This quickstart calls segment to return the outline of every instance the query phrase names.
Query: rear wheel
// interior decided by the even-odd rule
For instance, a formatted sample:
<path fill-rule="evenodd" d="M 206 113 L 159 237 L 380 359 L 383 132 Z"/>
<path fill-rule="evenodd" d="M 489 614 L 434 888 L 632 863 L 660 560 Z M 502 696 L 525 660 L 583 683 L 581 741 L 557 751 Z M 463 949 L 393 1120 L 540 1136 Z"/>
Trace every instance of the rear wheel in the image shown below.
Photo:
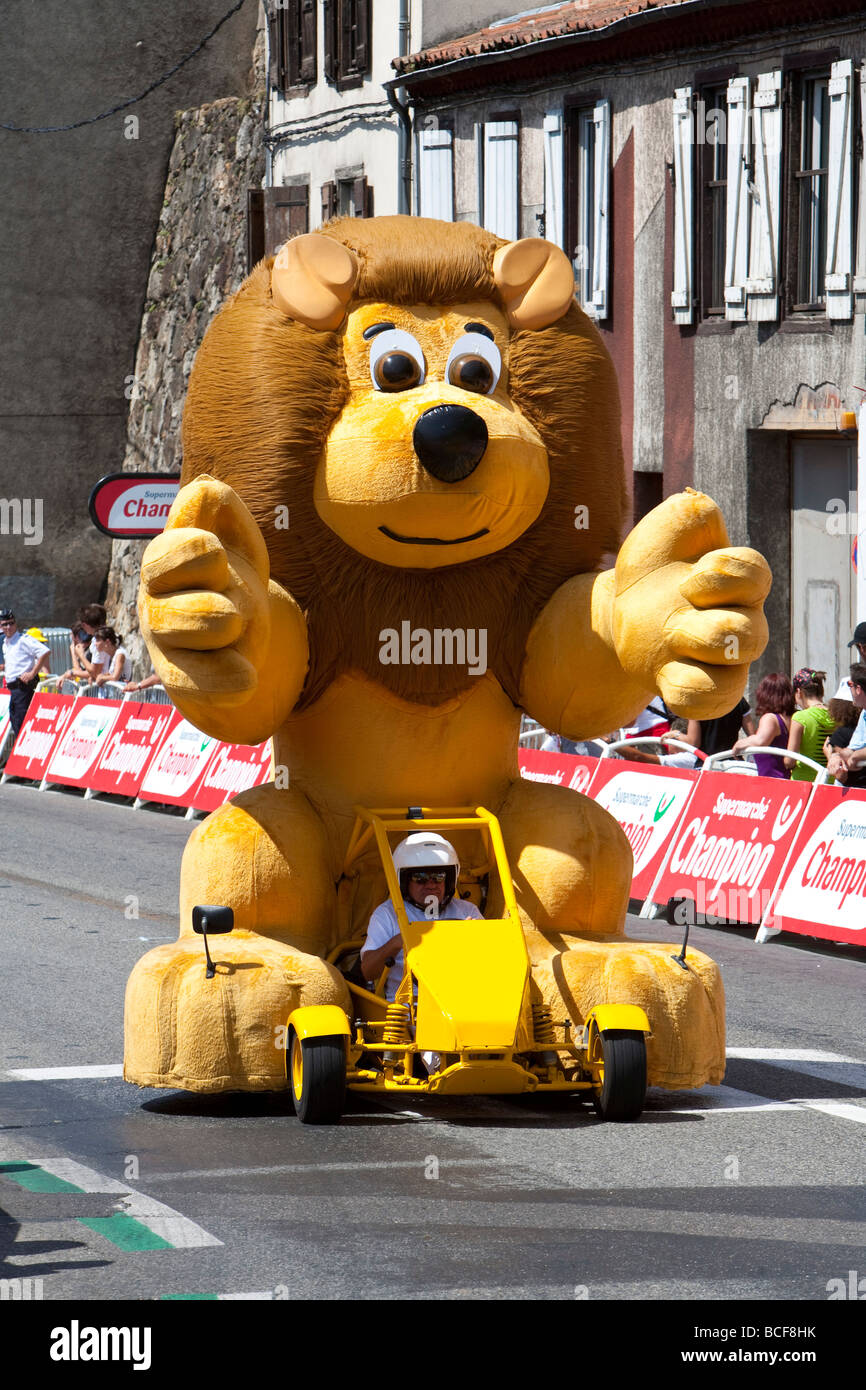
<path fill-rule="evenodd" d="M 344 1107 L 347 1068 L 346 1039 L 339 1034 L 301 1040 L 293 1029 L 288 1054 L 288 1076 L 289 1088 L 298 1118 L 305 1124 L 331 1124 L 339 1121 Z"/>
<path fill-rule="evenodd" d="M 626 1121 L 639 1118 L 644 1107 L 647 1084 L 647 1065 L 645 1035 L 639 1031 L 610 1029 L 599 1033 L 602 1055 L 598 1089 L 593 1092 L 593 1101 L 597 1114 L 605 1121 Z"/>

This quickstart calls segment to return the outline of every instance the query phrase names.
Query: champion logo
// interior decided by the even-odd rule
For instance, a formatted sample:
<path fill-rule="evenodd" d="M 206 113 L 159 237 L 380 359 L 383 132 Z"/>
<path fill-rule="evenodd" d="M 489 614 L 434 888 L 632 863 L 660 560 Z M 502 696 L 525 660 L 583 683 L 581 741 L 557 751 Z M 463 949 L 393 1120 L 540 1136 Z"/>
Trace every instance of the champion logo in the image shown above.
<path fill-rule="evenodd" d="M 789 799 L 786 797 L 776 816 L 771 833 L 774 842 L 782 838 L 788 831 L 793 824 L 802 809 L 802 803 L 793 803 L 788 813 Z"/>

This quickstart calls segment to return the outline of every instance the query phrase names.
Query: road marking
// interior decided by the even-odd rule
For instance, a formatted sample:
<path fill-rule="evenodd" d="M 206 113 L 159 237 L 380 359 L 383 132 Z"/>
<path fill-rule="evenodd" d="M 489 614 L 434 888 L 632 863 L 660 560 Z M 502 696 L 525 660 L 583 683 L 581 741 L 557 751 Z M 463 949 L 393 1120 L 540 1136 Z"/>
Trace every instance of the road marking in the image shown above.
<path fill-rule="evenodd" d="M 187 1170 L 179 1172 L 150 1174 L 148 1180 L 152 1184 L 158 1182 L 175 1182 L 187 1179 L 244 1177 L 306 1172 L 315 1173 L 329 1171 L 362 1171 L 423 1168 L 425 1161 L 423 1157 L 412 1159 L 383 1161 L 352 1161 L 308 1164 L 296 1163 L 257 1167 L 237 1167 L 214 1169 Z M 491 1156 L 481 1156 L 474 1158 L 458 1158 L 442 1160 L 443 1165 L 447 1162 L 448 1166 L 476 1166 L 500 1163 L 499 1158 Z"/>
<path fill-rule="evenodd" d="M 816 1110 L 835 1117 L 866 1124 L 866 1106 L 861 1106 L 851 1103 L 829 1100 L 802 1099 L 792 1102 L 801 1108 Z"/>
<path fill-rule="evenodd" d="M 727 1086 L 706 1086 L 687 1094 L 694 1097 L 695 1104 L 673 1107 L 662 1105 L 655 1107 L 653 1113 L 700 1114 L 704 1115 L 764 1111 L 790 1111 L 798 1108 L 789 1101 L 774 1101 L 758 1095 Z M 702 1103 L 709 1100 L 709 1105 Z"/>
<path fill-rule="evenodd" d="M 123 1064 L 114 1064 L 49 1068 L 29 1068 L 8 1070 L 5 1075 L 21 1080 L 62 1080 L 118 1077 L 123 1075 Z"/>
<path fill-rule="evenodd" d="M 223 1293 L 186 1293 L 162 1295 L 162 1301 L 272 1301 L 276 1298 L 273 1290 L 266 1291 Z"/>
<path fill-rule="evenodd" d="M 146 1194 L 132 1190 L 129 1186 L 63 1157 L 9 1159 L 0 1163 L 0 1176 L 6 1176 L 28 1191 L 57 1194 L 80 1194 L 91 1193 L 116 1195 L 115 1212 L 109 1217 L 75 1218 L 126 1252 L 171 1248 L 178 1249 L 220 1246 L 224 1243 L 195 1222 Z"/>
<path fill-rule="evenodd" d="M 727 1058 L 788 1062 L 820 1062 L 859 1063 L 860 1059 L 832 1052 L 801 1049 L 759 1048 L 746 1047 L 742 1048 L 726 1048 Z"/>

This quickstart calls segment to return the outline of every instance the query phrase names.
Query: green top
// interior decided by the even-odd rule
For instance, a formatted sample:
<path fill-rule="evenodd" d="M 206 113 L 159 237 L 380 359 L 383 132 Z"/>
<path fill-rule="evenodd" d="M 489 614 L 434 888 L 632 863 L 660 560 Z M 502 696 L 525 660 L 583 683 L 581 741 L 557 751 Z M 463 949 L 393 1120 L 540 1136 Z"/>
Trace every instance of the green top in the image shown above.
<path fill-rule="evenodd" d="M 825 707 L 819 704 L 794 713 L 793 720 L 803 726 L 803 733 L 799 752 L 823 766 L 828 763 L 823 750 L 823 744 L 828 735 L 838 726 Z M 806 765 L 797 763 L 791 773 L 791 780 L 815 781 L 816 772 Z"/>

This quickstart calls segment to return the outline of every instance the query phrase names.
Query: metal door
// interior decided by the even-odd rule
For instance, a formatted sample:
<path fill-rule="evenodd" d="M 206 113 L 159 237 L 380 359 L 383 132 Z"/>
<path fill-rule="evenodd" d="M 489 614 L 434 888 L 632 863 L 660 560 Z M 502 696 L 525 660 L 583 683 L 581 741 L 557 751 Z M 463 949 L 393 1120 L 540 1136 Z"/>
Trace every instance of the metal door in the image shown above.
<path fill-rule="evenodd" d="M 842 676 L 847 674 L 848 644 L 856 624 L 856 577 L 854 555 L 857 532 L 856 454 L 853 443 L 845 438 L 792 439 L 791 588 L 791 626 L 792 672 L 804 666 L 827 671 L 825 698 L 833 697 Z"/>

